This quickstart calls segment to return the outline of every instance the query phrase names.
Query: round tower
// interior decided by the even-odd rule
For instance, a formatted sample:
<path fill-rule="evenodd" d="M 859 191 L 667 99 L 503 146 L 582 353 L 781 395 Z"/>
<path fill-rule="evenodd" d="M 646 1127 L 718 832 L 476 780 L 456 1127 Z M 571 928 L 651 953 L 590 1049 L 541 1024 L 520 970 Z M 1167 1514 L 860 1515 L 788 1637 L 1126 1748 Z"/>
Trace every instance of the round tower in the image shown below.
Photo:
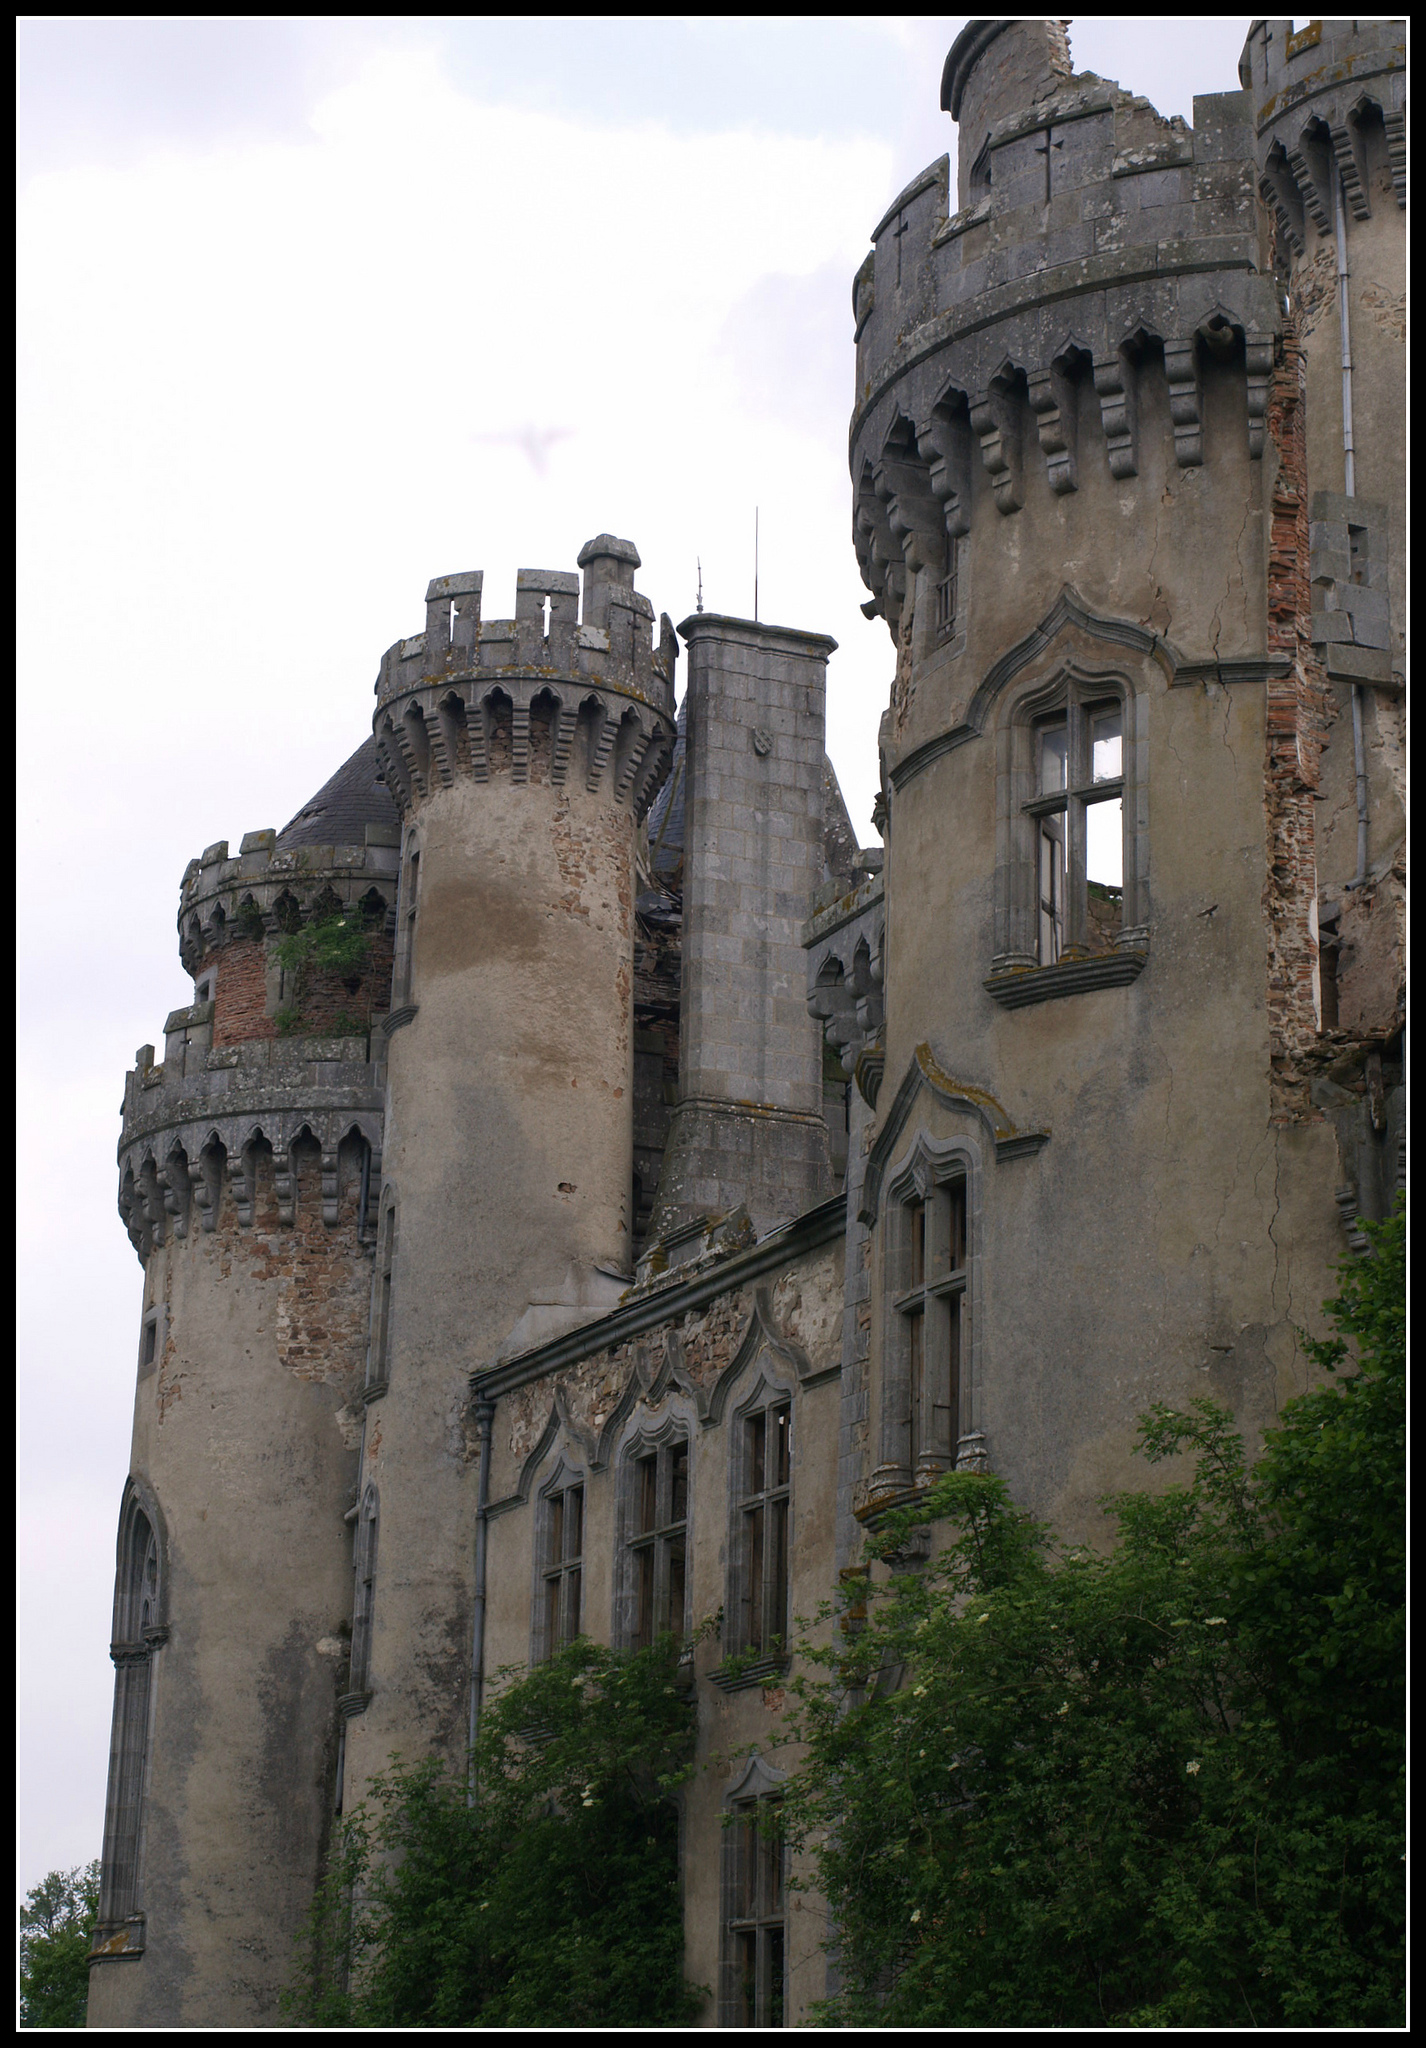
<path fill-rule="evenodd" d="M 639 556 L 632 544 L 603 534 L 581 550 L 577 574 L 520 570 L 513 619 L 484 618 L 480 572 L 438 578 L 428 587 L 426 630 L 387 651 L 376 686 L 375 742 L 402 819 L 401 874 L 389 1051 L 368 1424 L 362 1469 L 352 1694 L 346 1699 L 345 1791 L 350 1800 L 393 1750 L 462 1753 L 467 1729 L 474 1507 L 467 1377 L 473 1367 L 548 1338 L 613 1304 L 633 1276 L 633 963 L 636 830 L 673 757 L 675 638 L 666 617 L 655 649 L 652 606 L 632 587 Z"/>
<path fill-rule="evenodd" d="M 352 1538 L 381 1146 L 383 1082 L 372 1031 L 388 1009 L 400 834 L 369 740 L 284 832 L 249 833 L 235 858 L 221 841 L 188 866 L 180 889 L 179 942 L 196 999 L 167 1018 L 162 1060 L 146 1045 L 125 1082 L 118 1207 L 144 1269 L 131 1466 L 120 1514 L 113 1642 L 116 1686 L 100 1912 L 90 1977 L 90 2025 L 117 2027 L 275 2025 L 295 1934 L 309 1905 L 333 1805 L 339 1700 L 348 1689 Z"/>
<path fill-rule="evenodd" d="M 851 440 L 855 543 L 863 575 L 897 652 L 882 742 L 886 813 L 885 1064 L 861 1207 L 873 1234 L 871 1424 L 878 1499 L 988 1457 L 1022 1499 L 1077 1532 L 1098 1527 L 1097 1494 L 1126 1470 L 1144 1403 L 1221 1389 L 1250 1435 L 1306 1375 L 1287 1305 L 1322 1300 L 1338 1254 L 1334 1148 L 1312 1085 L 1319 1047 L 1313 806 L 1328 723 L 1308 635 L 1306 477 L 1296 345 L 1261 233 L 1255 108 L 1246 90 L 1196 97 L 1190 126 L 1115 82 L 1070 70 L 1063 23 L 972 21 L 948 53 L 941 105 L 958 119 L 959 190 L 945 156 L 908 185 L 880 220 L 854 290 L 858 365 Z"/>

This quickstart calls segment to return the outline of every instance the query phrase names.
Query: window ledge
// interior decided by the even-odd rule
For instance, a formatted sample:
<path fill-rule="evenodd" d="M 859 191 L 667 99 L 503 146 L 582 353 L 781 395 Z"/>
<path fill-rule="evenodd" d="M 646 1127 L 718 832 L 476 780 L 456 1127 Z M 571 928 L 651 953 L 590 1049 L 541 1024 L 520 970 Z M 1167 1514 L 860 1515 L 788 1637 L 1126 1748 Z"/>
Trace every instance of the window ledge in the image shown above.
<path fill-rule="evenodd" d="M 714 1684 L 726 1693 L 768 1686 L 785 1675 L 790 1665 L 790 1656 L 778 1655 L 760 1659 L 756 1662 L 745 1666 L 734 1662 L 731 1669 L 726 1663 L 721 1669 L 708 1674 Z"/>
<path fill-rule="evenodd" d="M 1148 958 L 1147 933 L 1124 933 L 1113 953 L 1065 957 L 1052 967 L 1023 967 L 995 973 L 985 979 L 983 986 L 1002 1007 L 1014 1009 L 1075 994 L 1131 984 L 1141 974 Z"/>

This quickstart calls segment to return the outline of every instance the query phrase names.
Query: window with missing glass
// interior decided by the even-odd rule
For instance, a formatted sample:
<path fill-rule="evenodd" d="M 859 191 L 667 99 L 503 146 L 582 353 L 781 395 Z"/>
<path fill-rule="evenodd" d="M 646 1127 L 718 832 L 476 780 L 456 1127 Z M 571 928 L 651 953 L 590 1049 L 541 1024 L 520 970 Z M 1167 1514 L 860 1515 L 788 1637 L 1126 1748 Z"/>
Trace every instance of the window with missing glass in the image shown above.
<path fill-rule="evenodd" d="M 968 1332 L 967 1188 L 964 1177 L 939 1184 L 899 1205 L 898 1244 L 893 1255 L 900 1272 L 894 1298 L 896 1358 L 891 1362 L 892 1397 L 904 1418 L 905 1463 L 916 1480 L 927 1480 L 953 1467 L 959 1435 L 962 1363 Z"/>
<path fill-rule="evenodd" d="M 781 1801 L 775 1794 L 735 1800 L 725 1842 L 725 1894 L 729 1908 L 725 1926 L 724 2025 L 752 2028 L 781 2027 L 786 2023 L 786 1965 L 785 1846 L 781 1824 Z"/>
<path fill-rule="evenodd" d="M 1124 833 L 1123 706 L 1117 698 L 1085 702 L 1072 693 L 1062 709 L 1037 721 L 1034 727 L 1035 791 L 1023 808 L 1034 826 L 1037 887 L 1037 958 L 1041 966 L 1055 966 L 1068 951 L 1089 955 L 1111 952 L 1124 923 Z"/>
<path fill-rule="evenodd" d="M 681 1436 L 661 1445 L 640 1447 L 630 1455 L 625 1503 L 628 1640 L 633 1648 L 646 1648 L 662 1634 L 681 1640 L 686 1631 L 689 1481 L 689 1445 L 686 1437 Z"/>
<path fill-rule="evenodd" d="M 733 1621 L 734 1651 L 774 1655 L 787 1638 L 790 1497 L 792 1453 L 792 1411 L 790 1398 L 772 1393 L 735 1419 L 734 1461 L 735 1483 L 734 1570 L 729 1611 Z"/>
<path fill-rule="evenodd" d="M 535 1635 L 536 1657 L 542 1660 L 581 1634 L 584 1518 L 584 1486 L 582 1477 L 562 1471 L 541 1498 L 540 1564 Z"/>
<path fill-rule="evenodd" d="M 996 808 L 997 836 L 993 955 L 986 990 L 1007 1008 L 1134 981 L 1147 961 L 1150 935 L 1147 758 L 1151 692 L 1126 678 L 1092 675 L 1072 669 L 1014 696 L 1004 709 L 997 738 Z"/>

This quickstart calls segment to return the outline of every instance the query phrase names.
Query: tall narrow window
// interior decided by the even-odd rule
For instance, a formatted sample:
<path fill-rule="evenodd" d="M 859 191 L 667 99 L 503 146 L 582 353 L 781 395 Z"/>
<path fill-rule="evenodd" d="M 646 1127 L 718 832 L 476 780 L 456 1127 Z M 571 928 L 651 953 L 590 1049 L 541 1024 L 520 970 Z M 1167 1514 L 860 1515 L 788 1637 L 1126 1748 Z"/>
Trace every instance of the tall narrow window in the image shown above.
<path fill-rule="evenodd" d="M 373 1327 L 369 1351 L 368 1388 L 385 1388 L 389 1378 L 389 1354 L 391 1326 L 393 1278 L 397 1247 L 397 1226 L 396 1205 L 394 1200 L 388 1202 L 382 1219 L 373 1305 Z"/>
<path fill-rule="evenodd" d="M 786 1641 L 787 1627 L 792 1414 L 790 1402 L 773 1398 L 767 1405 L 740 1417 L 741 1445 L 737 1447 L 740 1469 L 737 1508 L 737 1650 L 771 1654 Z"/>
<path fill-rule="evenodd" d="M 735 1801 L 731 1851 L 731 1907 L 726 1932 L 731 1997 L 724 2023 L 747 2028 L 782 2027 L 785 2023 L 785 1849 L 780 1826 L 780 1802 L 774 1795 Z"/>
<path fill-rule="evenodd" d="M 362 1497 L 354 1550 L 354 1591 L 350 1683 L 350 1693 L 365 1695 L 370 1689 L 371 1663 L 379 1525 L 379 1504 L 376 1488 L 369 1483 Z"/>
<path fill-rule="evenodd" d="M 1055 965 L 1070 948 L 1080 955 L 1111 952 L 1123 922 L 1123 714 L 1119 701 L 1089 703 L 1072 693 L 1063 709 L 1040 721 L 1035 730 L 1035 792 L 1024 808 L 1037 829 L 1038 955 L 1041 966 Z"/>
<path fill-rule="evenodd" d="M 891 1361 L 901 1384 L 906 1441 L 905 1460 L 914 1478 L 927 1479 L 953 1466 L 959 1433 L 962 1363 L 968 1336 L 966 1182 L 962 1176 L 933 1186 L 924 1198 L 918 1195 L 901 1204 L 900 1284 L 895 1294 L 898 1358 Z"/>
<path fill-rule="evenodd" d="M 659 1635 L 670 1634 L 680 1640 L 685 1632 L 689 1450 L 687 1439 L 679 1439 L 634 1457 L 627 1509 L 632 1610 L 629 1637 L 634 1648 L 647 1648 Z"/>
<path fill-rule="evenodd" d="M 413 979 L 414 942 L 419 903 L 420 849 L 412 849 L 409 854 L 402 885 L 397 962 L 395 1000 L 401 1004 L 410 1003 Z"/>
<path fill-rule="evenodd" d="M 537 1636 L 540 1654 L 547 1656 L 572 1641 L 581 1633 L 582 1609 L 582 1563 L 584 1523 L 584 1481 L 562 1474 L 554 1487 L 543 1497 L 543 1536 Z"/>
<path fill-rule="evenodd" d="M 142 1852 L 154 1657 L 168 1634 L 160 1616 L 161 1556 L 156 1528 L 131 1481 L 121 1510 L 111 1655 L 116 1668 L 115 1692 L 102 1866 L 99 1921 L 103 1936 L 110 1939 L 127 1923 L 137 1920 L 141 1912 Z M 142 1936 L 130 1930 L 126 1945 L 142 1947 Z"/>

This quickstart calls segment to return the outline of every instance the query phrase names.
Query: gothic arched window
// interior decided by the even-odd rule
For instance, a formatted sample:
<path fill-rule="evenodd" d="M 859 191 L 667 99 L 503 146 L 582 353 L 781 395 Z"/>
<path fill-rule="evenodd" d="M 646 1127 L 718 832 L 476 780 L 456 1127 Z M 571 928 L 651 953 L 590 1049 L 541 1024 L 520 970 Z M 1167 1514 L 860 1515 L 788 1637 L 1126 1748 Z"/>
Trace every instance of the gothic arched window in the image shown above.
<path fill-rule="evenodd" d="M 162 1549 L 156 1511 L 132 1479 L 127 1483 L 120 1514 L 111 1656 L 116 1667 L 115 1692 L 102 1865 L 98 1939 L 106 1939 L 112 1953 L 138 1953 L 143 1947 L 141 1906 L 145 1800 L 150 1752 L 154 1662 L 169 1632 L 164 1622 Z M 112 1946 L 115 1935 L 125 1935 L 121 1949 Z"/>

